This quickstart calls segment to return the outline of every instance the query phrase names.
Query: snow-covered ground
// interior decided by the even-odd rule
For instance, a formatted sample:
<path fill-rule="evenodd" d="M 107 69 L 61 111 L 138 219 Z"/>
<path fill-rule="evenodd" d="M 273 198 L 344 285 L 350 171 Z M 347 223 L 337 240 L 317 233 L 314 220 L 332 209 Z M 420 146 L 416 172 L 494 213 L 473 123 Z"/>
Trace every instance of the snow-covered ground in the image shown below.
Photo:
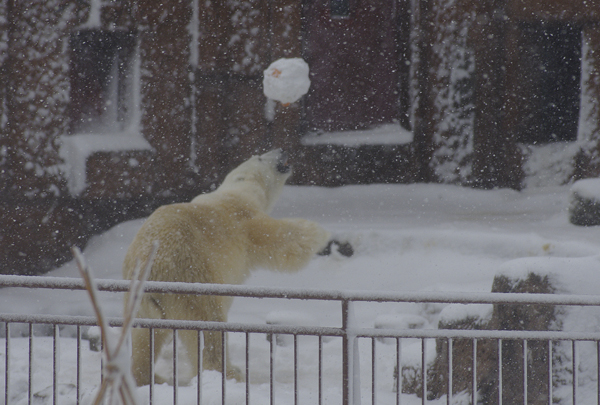
<path fill-rule="evenodd" d="M 504 189 L 483 191 L 446 185 L 414 184 L 353 186 L 331 189 L 312 187 L 286 187 L 272 215 L 309 218 L 318 221 L 338 238 L 352 243 L 356 254 L 349 258 L 336 255 L 315 258 L 307 268 L 296 274 L 280 274 L 262 270 L 255 271 L 247 281 L 249 285 L 383 291 L 424 291 L 489 292 L 496 272 L 519 272 L 534 267 L 551 272 L 568 292 L 575 285 L 579 294 L 594 294 L 600 286 L 600 253 L 600 227 L 575 227 L 568 222 L 569 186 L 530 188 L 520 192 Z M 230 321 L 264 324 L 267 320 L 287 315 L 310 320 L 321 326 L 338 326 L 340 322 L 339 304 L 298 301 L 282 301 L 236 298 L 230 313 Z M 79 292 L 29 291 L 14 288 L 0 290 L 0 312 L 75 314 L 92 315 L 86 294 Z M 97 278 L 120 278 L 122 262 L 127 246 L 144 220 L 134 220 L 117 226 L 90 242 L 84 253 Z M 390 304 L 363 304 L 356 307 L 357 323 L 372 327 L 377 317 L 380 321 L 404 314 L 420 321 L 423 328 L 434 328 L 444 305 Z M 269 403 L 269 345 L 263 334 L 250 338 L 250 399 L 252 404 Z M 317 404 L 317 338 L 299 339 L 299 364 L 300 404 Z M 51 401 L 52 338 L 39 336 L 34 339 L 34 364 L 33 391 L 38 402 Z M 10 381 L 11 403 L 26 403 L 27 381 L 27 338 L 11 338 Z M 70 330 L 62 330 L 60 343 L 59 404 L 74 403 L 75 343 Z M 337 339 L 324 340 L 324 404 L 340 403 L 340 382 L 341 342 Z M 382 404 L 395 403 L 392 378 L 396 347 L 385 342 L 377 342 L 377 399 Z M 278 346 L 275 355 L 276 404 L 293 404 L 292 346 Z M 99 380 L 99 354 L 84 347 L 83 393 L 89 397 Z M 204 404 L 220 403 L 220 374 L 206 371 L 203 375 Z M 363 403 L 370 403 L 370 341 L 361 342 Z M 244 366 L 245 335 L 230 334 L 230 347 L 234 364 Z M 245 384 L 228 382 L 226 390 L 227 404 L 245 403 Z M 119 316 L 121 309 L 120 295 L 104 293 L 104 307 L 109 316 Z M 581 369 L 581 398 L 586 397 L 588 385 L 595 390 L 595 370 Z M 180 404 L 195 403 L 195 380 L 191 386 L 179 388 Z M 169 404 L 172 397 L 172 387 L 156 386 L 155 403 Z M 49 274 L 58 277 L 79 277 L 72 261 Z M 575 329 L 600 330 L 600 320 L 591 314 L 584 325 L 572 324 Z M 404 362 L 412 362 L 412 354 L 419 351 L 408 341 L 403 347 Z M 402 395 L 403 404 L 421 403 L 415 396 Z M 4 342 L 0 340 L 0 370 L 4 369 Z M 148 398 L 146 387 L 139 390 L 140 398 Z M 446 403 L 444 398 L 431 403 Z M 20 332 L 15 324 L 14 333 Z"/>

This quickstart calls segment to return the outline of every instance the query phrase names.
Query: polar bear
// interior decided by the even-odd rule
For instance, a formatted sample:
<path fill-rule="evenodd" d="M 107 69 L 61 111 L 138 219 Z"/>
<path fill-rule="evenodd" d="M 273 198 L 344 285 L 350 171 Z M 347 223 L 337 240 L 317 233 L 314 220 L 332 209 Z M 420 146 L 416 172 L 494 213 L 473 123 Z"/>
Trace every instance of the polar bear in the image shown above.
<path fill-rule="evenodd" d="M 327 246 L 331 234 L 314 222 L 302 219 L 274 219 L 268 215 L 279 196 L 291 172 L 286 153 L 279 149 L 258 156 L 254 156 L 230 172 L 215 191 L 195 197 L 191 202 L 173 204 L 160 207 L 144 222 L 127 251 L 123 267 L 123 278 L 131 280 L 137 261 L 146 262 L 155 240 L 160 244 L 148 280 L 199 283 L 242 284 L 252 269 L 260 267 L 289 272 L 300 270 L 317 253 Z M 216 321 L 225 321 L 233 299 L 229 297 L 145 293 L 137 317 L 146 318 Z M 150 384 L 150 332 L 146 329 L 134 328 L 132 332 L 132 370 L 138 386 Z M 220 332 L 204 332 L 203 369 L 222 370 L 222 341 Z M 197 374 L 198 350 L 198 335 L 196 331 L 178 331 L 179 339 L 186 352 L 184 357 L 191 363 L 191 376 L 180 375 L 179 382 L 183 385 Z M 172 330 L 154 330 L 154 360 L 158 358 L 162 346 L 172 340 Z M 227 361 L 227 377 L 243 380 L 243 375 Z M 155 382 L 170 382 L 157 374 Z"/>

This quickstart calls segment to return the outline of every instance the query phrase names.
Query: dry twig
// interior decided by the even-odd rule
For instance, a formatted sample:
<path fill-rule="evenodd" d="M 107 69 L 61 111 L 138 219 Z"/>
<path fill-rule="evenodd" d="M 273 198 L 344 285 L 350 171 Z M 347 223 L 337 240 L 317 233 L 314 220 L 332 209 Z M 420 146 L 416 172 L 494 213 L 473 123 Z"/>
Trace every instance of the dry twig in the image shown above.
<path fill-rule="evenodd" d="M 93 403 L 95 405 L 100 405 L 104 402 L 113 405 L 119 404 L 126 405 L 137 405 L 135 390 L 136 386 L 131 372 L 130 357 L 126 347 L 127 339 L 140 304 L 143 293 L 143 286 L 149 275 L 158 247 L 158 242 L 154 242 L 151 254 L 144 266 L 138 261 L 132 278 L 128 296 L 128 301 L 124 309 L 123 324 L 119 337 L 114 345 L 110 337 L 107 323 L 101 308 L 96 285 L 90 268 L 85 261 L 81 252 L 78 248 L 74 247 L 72 251 L 91 300 L 100 329 L 104 364 L 102 372 L 103 377 L 102 383 Z"/>

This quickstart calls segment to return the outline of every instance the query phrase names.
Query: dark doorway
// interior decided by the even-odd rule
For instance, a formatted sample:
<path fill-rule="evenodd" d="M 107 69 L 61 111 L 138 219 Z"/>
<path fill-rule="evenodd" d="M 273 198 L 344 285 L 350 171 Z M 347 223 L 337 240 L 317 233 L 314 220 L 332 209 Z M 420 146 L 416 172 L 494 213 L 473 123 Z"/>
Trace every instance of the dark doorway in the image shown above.
<path fill-rule="evenodd" d="M 408 106 L 404 104 L 408 97 L 408 69 L 405 39 L 401 32 L 402 27 L 407 28 L 408 10 L 403 10 L 407 1 L 373 0 L 309 0 L 304 2 L 305 40 L 305 57 L 311 69 L 311 87 L 306 99 L 306 119 L 309 130 L 335 131 L 356 129 L 397 121 L 404 123 Z"/>
<path fill-rule="evenodd" d="M 581 27 L 562 23 L 536 24 L 524 24 L 521 31 L 523 34 L 520 39 L 519 52 L 519 71 L 517 76 L 522 83 L 519 87 L 522 93 L 520 97 L 520 118 L 517 127 L 518 141 L 529 144 L 540 144 L 552 142 L 576 141 L 580 103 L 581 52 Z"/>
<path fill-rule="evenodd" d="M 74 33 L 70 38 L 71 56 L 71 132 L 98 132 L 119 131 L 126 124 L 132 113 L 131 97 L 132 83 L 132 63 L 136 44 L 135 37 L 132 33 L 124 32 L 112 32 L 97 30 L 85 30 Z"/>

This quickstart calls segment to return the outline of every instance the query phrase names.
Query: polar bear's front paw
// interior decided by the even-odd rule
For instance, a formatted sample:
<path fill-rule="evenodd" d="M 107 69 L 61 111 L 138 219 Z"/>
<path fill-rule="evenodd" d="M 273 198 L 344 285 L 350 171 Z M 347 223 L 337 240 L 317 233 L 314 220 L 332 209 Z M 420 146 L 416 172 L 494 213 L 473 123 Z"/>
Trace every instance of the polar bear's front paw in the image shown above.
<path fill-rule="evenodd" d="M 329 241 L 326 247 L 317 254 L 323 256 L 328 256 L 334 251 L 336 251 L 343 256 L 348 257 L 353 256 L 354 252 L 352 245 L 348 242 L 342 242 L 334 239 Z"/>

